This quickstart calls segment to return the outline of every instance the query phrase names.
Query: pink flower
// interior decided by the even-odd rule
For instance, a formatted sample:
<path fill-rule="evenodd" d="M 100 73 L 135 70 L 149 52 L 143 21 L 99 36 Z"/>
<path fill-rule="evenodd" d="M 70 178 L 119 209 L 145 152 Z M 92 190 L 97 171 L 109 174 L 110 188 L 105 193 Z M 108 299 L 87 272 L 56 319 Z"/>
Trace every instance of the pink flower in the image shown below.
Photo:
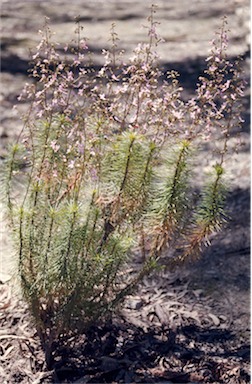
<path fill-rule="evenodd" d="M 64 69 L 64 65 L 63 64 L 59 64 L 57 68 L 60 72 L 61 71 Z"/>
<path fill-rule="evenodd" d="M 226 91 L 229 87 L 231 82 L 231 80 L 227 80 L 227 81 L 222 88 L 222 92 Z"/>
<path fill-rule="evenodd" d="M 88 47 L 86 42 L 87 41 L 83 39 L 81 40 L 80 41 L 80 48 L 84 50 L 88 49 Z"/>
<path fill-rule="evenodd" d="M 37 113 L 37 117 L 40 118 L 43 116 L 44 112 L 42 109 Z"/>
<path fill-rule="evenodd" d="M 83 155 L 84 153 L 84 144 L 80 143 L 78 145 L 78 149 L 79 153 Z"/>
<path fill-rule="evenodd" d="M 57 153 L 59 151 L 60 147 L 60 145 L 58 145 L 56 140 L 52 140 L 50 145 L 54 152 Z"/>
<path fill-rule="evenodd" d="M 149 36 L 153 37 L 157 39 L 159 37 L 157 35 L 155 26 L 153 25 L 149 30 Z"/>
<path fill-rule="evenodd" d="M 72 71 L 68 71 L 67 78 L 68 81 L 73 81 L 74 79 L 73 72 Z"/>
<path fill-rule="evenodd" d="M 68 165 L 69 168 L 72 169 L 73 169 L 75 165 L 75 161 L 73 160 L 72 159 Z"/>

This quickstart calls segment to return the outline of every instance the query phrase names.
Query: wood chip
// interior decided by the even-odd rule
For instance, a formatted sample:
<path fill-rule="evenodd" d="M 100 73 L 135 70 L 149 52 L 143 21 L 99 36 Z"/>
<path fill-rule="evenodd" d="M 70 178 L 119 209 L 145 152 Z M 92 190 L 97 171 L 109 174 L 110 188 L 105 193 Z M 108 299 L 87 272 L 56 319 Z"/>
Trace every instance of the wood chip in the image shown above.
<path fill-rule="evenodd" d="M 208 314 L 208 315 L 211 319 L 216 327 L 220 325 L 220 319 L 215 315 L 211 313 Z"/>

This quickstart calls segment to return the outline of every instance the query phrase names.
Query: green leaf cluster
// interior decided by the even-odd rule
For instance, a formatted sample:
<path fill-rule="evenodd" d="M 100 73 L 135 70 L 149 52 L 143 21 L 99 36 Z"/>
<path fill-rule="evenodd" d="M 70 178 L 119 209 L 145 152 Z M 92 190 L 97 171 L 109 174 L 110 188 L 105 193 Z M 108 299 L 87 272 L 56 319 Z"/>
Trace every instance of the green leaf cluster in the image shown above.
<path fill-rule="evenodd" d="M 42 43 L 49 57 L 44 59 L 38 55 L 38 61 L 35 65 L 34 77 L 38 77 L 38 69 L 44 74 L 34 89 L 33 100 L 22 131 L 16 143 L 11 148 L 5 161 L 3 175 L 3 196 L 15 243 L 21 284 L 24 296 L 29 304 L 45 352 L 48 366 L 51 360 L 54 342 L 64 336 L 85 330 L 96 321 L 101 321 L 112 315 L 128 294 L 132 292 L 145 276 L 165 266 L 170 267 L 199 256 L 203 246 L 209 245 L 211 236 L 220 229 L 225 220 L 224 208 L 225 202 L 224 161 L 228 148 L 229 132 L 232 127 L 232 113 L 225 126 L 223 145 L 219 152 L 213 174 L 207 176 L 206 184 L 197 196 L 195 191 L 194 178 L 195 169 L 203 170 L 197 164 L 197 152 L 200 148 L 200 131 L 205 122 L 207 135 L 213 116 L 200 109 L 194 98 L 187 105 L 181 99 L 176 72 L 171 72 L 161 91 L 158 90 L 159 71 L 154 60 L 156 56 L 152 50 L 159 40 L 154 32 L 156 24 L 151 15 L 150 22 L 149 45 L 136 48 L 133 60 L 127 69 L 122 68 L 119 76 L 111 65 L 116 63 L 115 50 L 116 34 L 112 28 L 113 51 L 107 57 L 107 63 L 91 81 L 91 71 L 81 67 L 83 52 L 74 51 L 76 57 L 71 68 L 56 61 L 57 54 L 47 38 Z M 198 94 L 199 105 L 204 101 L 206 84 Z M 16 184 L 22 182 L 19 197 L 16 192 Z M 108 83 L 104 94 L 104 79 Z M 79 43 L 81 31 L 77 28 Z M 205 94 L 211 93 L 211 87 Z"/>

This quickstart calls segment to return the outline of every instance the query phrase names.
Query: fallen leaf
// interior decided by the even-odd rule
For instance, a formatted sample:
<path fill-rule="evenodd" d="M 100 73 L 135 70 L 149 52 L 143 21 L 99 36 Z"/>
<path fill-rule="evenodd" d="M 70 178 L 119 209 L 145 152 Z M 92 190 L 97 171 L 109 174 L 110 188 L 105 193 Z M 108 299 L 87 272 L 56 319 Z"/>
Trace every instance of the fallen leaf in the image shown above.
<path fill-rule="evenodd" d="M 14 348 L 14 346 L 10 346 L 10 347 L 6 349 L 6 350 L 2 356 L 0 356 L 0 360 L 2 361 L 6 360 L 8 356 Z"/>
<path fill-rule="evenodd" d="M 169 320 L 167 315 L 165 311 L 164 311 L 162 307 L 158 302 L 155 306 L 155 312 L 159 319 L 162 325 L 163 325 L 167 324 Z"/>
<path fill-rule="evenodd" d="M 220 319 L 215 315 L 211 313 L 208 314 L 208 315 L 212 320 L 215 326 L 219 326 L 220 324 Z"/>

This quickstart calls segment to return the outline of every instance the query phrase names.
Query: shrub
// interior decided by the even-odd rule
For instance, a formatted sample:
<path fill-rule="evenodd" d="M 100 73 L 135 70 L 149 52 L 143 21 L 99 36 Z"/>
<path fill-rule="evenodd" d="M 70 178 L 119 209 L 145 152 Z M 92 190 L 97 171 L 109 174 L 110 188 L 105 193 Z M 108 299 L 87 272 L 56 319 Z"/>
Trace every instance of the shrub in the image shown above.
<path fill-rule="evenodd" d="M 85 331 L 92 322 L 106 319 L 145 276 L 163 266 L 169 267 L 199 256 L 203 245 L 208 245 L 211 234 L 219 230 L 225 220 L 224 207 L 225 190 L 224 175 L 225 160 L 231 149 L 228 145 L 233 128 L 240 124 L 240 99 L 244 87 L 239 67 L 227 59 L 227 35 L 225 18 L 212 49 L 204 76 L 199 78 L 195 96 L 188 101 L 183 101 L 177 73 L 171 70 L 164 81 L 158 65 L 156 47 L 161 41 L 156 32 L 157 23 L 154 18 L 155 9 L 153 7 L 149 18 L 148 43 L 137 46 L 129 63 L 123 63 L 123 53 L 118 51 L 118 38 L 113 24 L 111 31 L 111 51 L 102 50 L 106 62 L 97 72 L 90 66 L 87 42 L 82 36 L 82 28 L 77 21 L 76 42 L 62 54 L 57 48 L 47 22 L 35 54 L 30 75 L 34 81 L 27 83 L 20 98 L 29 100 L 29 109 L 24 119 L 24 126 L 6 161 L 5 176 L 5 196 L 11 228 L 15 238 L 19 264 L 19 273 L 24 296 L 27 300 L 50 367 L 55 342 L 65 335 Z M 194 178 L 197 162 L 197 155 L 202 143 L 211 141 L 217 135 L 221 139 L 215 154 L 216 162 L 199 195 L 195 200 Z M 15 179 L 22 177 L 23 193 L 15 198 Z"/>

